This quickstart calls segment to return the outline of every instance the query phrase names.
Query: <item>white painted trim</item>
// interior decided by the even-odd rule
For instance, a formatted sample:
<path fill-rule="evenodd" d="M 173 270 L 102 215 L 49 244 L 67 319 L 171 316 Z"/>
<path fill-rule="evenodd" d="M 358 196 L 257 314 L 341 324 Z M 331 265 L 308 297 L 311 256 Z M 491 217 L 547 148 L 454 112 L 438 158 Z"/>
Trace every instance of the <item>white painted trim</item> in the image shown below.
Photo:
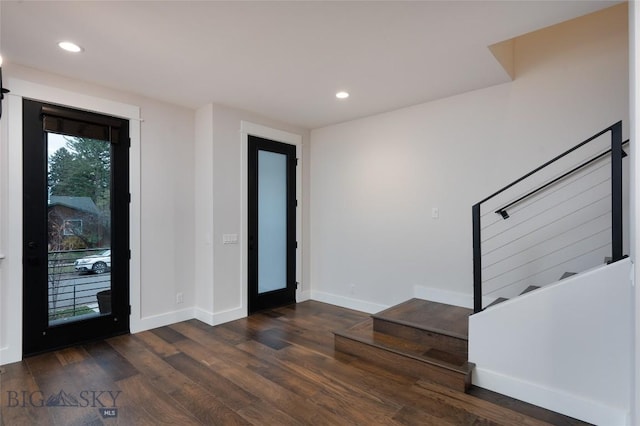
<path fill-rule="evenodd" d="M 21 98 L 26 98 L 64 106 L 71 107 L 132 120 L 140 122 L 140 108 L 136 106 L 73 92 L 28 81 L 13 78 L 9 78 L 7 86 L 12 88 L 9 97 L 13 96 Z"/>
<path fill-rule="evenodd" d="M 241 152 L 240 159 L 241 207 L 241 234 L 239 239 L 241 258 L 240 272 L 241 282 L 241 308 L 247 313 L 248 303 L 247 299 L 248 273 L 247 239 L 248 235 L 248 204 L 247 200 L 248 194 L 248 177 L 248 134 L 296 146 L 296 156 L 299 160 L 296 170 L 296 197 L 298 204 L 296 211 L 296 232 L 298 247 L 296 254 L 296 281 L 300 284 L 296 294 L 296 300 L 301 300 L 304 286 L 302 279 L 302 258 L 303 236 L 302 231 L 303 227 L 302 220 L 303 199 L 302 186 L 302 136 L 242 120 L 240 132 L 241 141 L 240 146 Z"/>
<path fill-rule="evenodd" d="M 489 389 L 519 399 L 525 400 L 535 405 L 573 417 L 593 424 L 625 426 L 630 424 L 629 412 L 623 409 L 604 405 L 596 401 L 581 398 L 576 395 L 562 392 L 555 389 L 544 387 L 534 383 L 524 381 L 492 371 L 477 367 L 473 370 L 472 383 L 477 386 Z"/>
<path fill-rule="evenodd" d="M 637 151 L 638 144 L 636 142 L 631 146 L 630 153 L 630 257 L 634 265 L 632 272 L 632 334 L 630 338 L 632 342 L 632 354 L 631 394 L 630 407 L 632 407 L 631 424 L 640 425 L 640 284 L 640 268 L 635 267 L 640 251 L 640 238 L 638 234 L 638 227 L 640 223 L 640 157 Z M 638 141 L 640 136 L 640 130 L 638 122 L 640 108 L 638 104 L 640 100 L 640 40 L 638 26 L 640 22 L 640 9 L 636 1 L 630 1 L 629 6 L 629 68 L 630 126 L 630 140 Z"/>
<path fill-rule="evenodd" d="M 296 301 L 297 303 L 304 302 L 304 301 L 311 300 L 311 292 L 308 290 L 304 291 L 302 291 L 297 294 Z"/>
<path fill-rule="evenodd" d="M 391 305 L 383 305 L 376 303 L 346 297 L 339 295 L 318 291 L 311 290 L 310 295 L 312 300 L 326 303 L 338 306 L 371 314 L 379 312 L 389 308 Z"/>
<path fill-rule="evenodd" d="M 470 309 L 474 309 L 473 295 L 465 293 L 451 291 L 442 289 L 423 286 L 418 285 L 414 285 L 414 297 L 421 299 Z M 487 306 L 492 303 L 498 298 L 495 297 L 483 296 L 483 306 Z"/>
<path fill-rule="evenodd" d="M 5 347 L 0 348 L 0 366 L 6 364 L 13 363 L 11 362 L 16 362 L 14 358 L 15 358 L 15 355 L 11 352 L 11 348 L 5 346 Z"/>
<path fill-rule="evenodd" d="M 8 171 L 4 176 L 2 200 L 7 200 L 6 206 L 0 207 L 6 209 L 2 224 L 6 231 L 3 235 L 3 243 L 6 257 L 2 266 L 2 293 L 10 303 L 2 302 L 5 310 L 0 313 L 3 323 L 0 327 L 5 331 L 2 337 L 4 346 L 0 354 L 0 365 L 18 361 L 22 359 L 22 249 L 23 245 L 22 234 L 22 98 L 18 96 L 9 96 L 3 112 L 8 137 L 2 140 L 2 152 L 6 153 L 5 157 L 0 159 L 0 169 Z"/>
<path fill-rule="evenodd" d="M 416 285 L 414 287 L 414 297 L 435 302 L 473 309 L 473 296 L 469 294 L 451 291 L 435 288 Z"/>
<path fill-rule="evenodd" d="M 130 303 L 131 307 L 130 324 L 130 329 L 132 333 L 136 332 L 142 328 L 141 319 L 141 249 L 141 171 L 141 125 L 140 121 L 131 120 L 130 123 L 130 139 L 131 139 L 129 175 L 131 199 L 130 208 L 130 248 L 131 252 L 130 267 Z"/>
<path fill-rule="evenodd" d="M 246 313 L 242 307 L 239 307 L 216 313 L 210 312 L 200 308 L 195 308 L 195 318 L 211 326 L 214 326 L 232 321 L 246 317 Z"/>
<path fill-rule="evenodd" d="M 138 321 L 139 329 L 135 332 L 139 332 L 165 326 L 184 321 L 189 320 L 194 318 L 194 308 L 186 308 L 181 310 L 173 311 L 156 315 L 140 318 L 139 323 Z"/>
<path fill-rule="evenodd" d="M 132 197 L 130 208 L 130 244 L 132 255 L 130 273 L 130 302 L 132 306 L 132 313 L 130 319 L 131 332 L 142 331 L 148 322 L 140 318 L 140 196 L 140 176 L 141 140 L 140 107 L 60 89 L 14 78 L 8 78 L 8 85 L 12 90 L 8 98 L 8 109 L 2 113 L 7 114 L 8 132 L 8 140 L 4 145 L 7 159 L 0 159 L 0 167 L 8 170 L 7 182 L 3 185 L 7 192 L 2 196 L 8 203 L 6 222 L 6 258 L 2 265 L 6 286 L 4 290 L 10 302 L 8 311 L 2 313 L 3 317 L 11 326 L 3 337 L 5 346 L 0 352 L 0 364 L 18 361 L 22 358 L 22 172 L 22 99 L 26 98 L 95 112 L 129 119 L 131 144 L 130 155 L 130 190 Z"/>

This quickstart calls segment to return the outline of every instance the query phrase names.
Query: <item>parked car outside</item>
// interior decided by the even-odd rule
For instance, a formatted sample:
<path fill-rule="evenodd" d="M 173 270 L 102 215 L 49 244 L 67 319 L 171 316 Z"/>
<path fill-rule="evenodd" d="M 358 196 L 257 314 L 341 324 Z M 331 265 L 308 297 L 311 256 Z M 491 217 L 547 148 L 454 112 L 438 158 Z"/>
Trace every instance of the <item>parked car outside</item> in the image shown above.
<path fill-rule="evenodd" d="M 74 263 L 75 270 L 78 272 L 90 272 L 94 273 L 99 274 L 103 273 L 110 269 L 111 263 L 111 259 L 110 255 L 111 251 L 110 249 L 97 254 L 83 257 L 76 260 Z"/>

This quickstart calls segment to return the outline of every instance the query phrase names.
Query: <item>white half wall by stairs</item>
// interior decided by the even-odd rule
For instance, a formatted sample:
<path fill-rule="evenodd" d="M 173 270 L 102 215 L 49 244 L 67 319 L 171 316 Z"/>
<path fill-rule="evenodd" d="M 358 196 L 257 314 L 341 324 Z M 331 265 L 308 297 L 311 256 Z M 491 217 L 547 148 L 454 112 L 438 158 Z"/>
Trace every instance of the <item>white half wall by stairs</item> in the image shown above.
<path fill-rule="evenodd" d="M 610 265 L 606 265 L 569 278 L 494 306 L 469 318 L 469 361 L 476 364 L 473 379 L 473 384 L 588 422 L 601 425 L 630 425 L 632 359 L 632 275 L 633 265 L 628 258 Z"/>

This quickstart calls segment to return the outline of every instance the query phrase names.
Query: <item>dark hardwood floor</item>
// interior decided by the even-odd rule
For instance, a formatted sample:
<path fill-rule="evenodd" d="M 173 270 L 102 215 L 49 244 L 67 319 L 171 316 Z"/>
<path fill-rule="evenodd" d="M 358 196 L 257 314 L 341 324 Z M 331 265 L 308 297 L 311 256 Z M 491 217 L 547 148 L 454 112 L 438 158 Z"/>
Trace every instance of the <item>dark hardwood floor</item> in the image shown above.
<path fill-rule="evenodd" d="M 584 423 L 482 389 L 472 388 L 468 395 L 409 376 L 390 372 L 352 357 L 334 354 L 332 331 L 350 326 L 366 318 L 367 314 L 310 301 L 257 314 L 250 317 L 214 327 L 192 320 L 133 335 L 122 336 L 36 356 L 0 368 L 0 424 L 8 426 L 20 425 L 250 425 L 486 425 L 580 425 Z"/>

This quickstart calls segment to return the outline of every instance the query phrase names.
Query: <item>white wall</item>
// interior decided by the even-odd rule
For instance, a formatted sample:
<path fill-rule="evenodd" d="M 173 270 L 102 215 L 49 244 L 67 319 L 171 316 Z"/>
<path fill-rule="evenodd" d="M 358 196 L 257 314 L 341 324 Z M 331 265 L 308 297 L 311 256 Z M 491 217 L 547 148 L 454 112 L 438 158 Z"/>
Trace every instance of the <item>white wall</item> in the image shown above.
<path fill-rule="evenodd" d="M 640 295 L 640 270 L 637 266 L 638 254 L 640 250 L 640 239 L 637 234 L 638 220 L 640 213 L 640 188 L 637 183 L 640 169 L 640 157 L 637 150 L 633 144 L 630 151 L 631 177 L 631 200 L 630 204 L 631 210 L 631 230 L 630 254 L 634 267 L 634 281 L 635 285 L 632 297 L 632 323 L 630 340 L 635 344 L 631 347 L 632 361 L 632 388 L 630 405 L 632 409 L 631 424 L 640 424 Z M 640 34 L 638 29 L 640 25 L 640 9 L 636 2 L 630 2 L 629 24 L 630 36 L 630 107 L 631 123 L 630 134 L 631 140 L 640 141 L 640 127 L 638 126 L 640 93 L 639 73 L 640 69 Z"/>
<path fill-rule="evenodd" d="M 514 42 L 516 78 L 513 82 L 433 102 L 311 131 L 311 276 L 312 298 L 370 311 L 397 303 L 416 295 L 429 294 L 446 302 L 470 305 L 472 288 L 471 205 L 582 140 L 619 120 L 624 122 L 624 135 L 628 135 L 628 65 L 627 10 L 625 4 L 518 38 Z M 439 208 L 439 219 L 432 218 L 432 208 Z"/>
<path fill-rule="evenodd" d="M 469 361 L 476 364 L 473 375 L 473 384 L 576 418 L 598 425 L 630 425 L 632 360 L 631 322 L 632 314 L 632 264 L 628 258 L 610 265 L 603 266 L 500 304 L 470 317 L 469 326 Z"/>
<path fill-rule="evenodd" d="M 302 136 L 302 157 L 299 166 L 302 171 L 302 201 L 299 205 L 302 215 L 302 229 L 299 248 L 303 264 L 298 268 L 301 284 L 296 296 L 299 301 L 309 297 L 304 285 L 308 282 L 308 203 L 305 195 L 309 185 L 308 170 L 308 151 L 309 132 L 247 112 L 228 107 L 210 104 L 200 108 L 196 113 L 195 187 L 196 217 L 195 229 L 196 265 L 196 313 L 198 318 L 210 324 L 216 324 L 245 316 L 247 309 L 246 281 L 243 260 L 243 227 L 242 194 L 246 192 L 246 181 L 242 175 L 246 170 L 241 137 L 242 123 L 249 122 L 272 129 L 275 133 L 284 132 Z M 223 234 L 238 234 L 238 244 L 223 244 Z"/>
<path fill-rule="evenodd" d="M 192 317 L 195 302 L 194 271 L 194 190 L 193 186 L 194 130 L 195 113 L 191 110 L 42 72 L 13 64 L 4 64 L 3 72 L 6 83 L 16 79 L 40 85 L 60 94 L 62 100 L 88 97 L 107 104 L 112 101 L 139 108 L 143 123 L 135 123 L 140 135 L 140 145 L 132 148 L 131 170 L 132 174 L 131 188 L 134 200 L 132 207 L 132 234 L 138 247 L 133 246 L 132 277 L 132 308 L 131 327 L 134 332 Z M 22 293 L 21 270 L 21 214 L 8 215 L 8 210 L 16 211 L 16 206 L 21 206 L 21 166 L 7 163 L 11 160 L 4 155 L 1 159 L 0 205 L 3 230 L 0 243 L 6 258 L 0 266 L 0 364 L 20 360 L 21 348 L 20 332 L 22 325 L 20 303 Z M 179 291 L 184 293 L 184 305 L 175 304 L 175 293 Z M 6 141 L 8 125 L 3 115 L 1 137 Z M 11 149 L 20 149 L 21 140 L 11 142 Z M 8 250 L 4 248 L 9 238 L 13 240 Z M 21 94 L 17 91 L 9 95 L 14 97 Z M 7 230 L 11 230 L 13 237 L 9 236 Z"/>

